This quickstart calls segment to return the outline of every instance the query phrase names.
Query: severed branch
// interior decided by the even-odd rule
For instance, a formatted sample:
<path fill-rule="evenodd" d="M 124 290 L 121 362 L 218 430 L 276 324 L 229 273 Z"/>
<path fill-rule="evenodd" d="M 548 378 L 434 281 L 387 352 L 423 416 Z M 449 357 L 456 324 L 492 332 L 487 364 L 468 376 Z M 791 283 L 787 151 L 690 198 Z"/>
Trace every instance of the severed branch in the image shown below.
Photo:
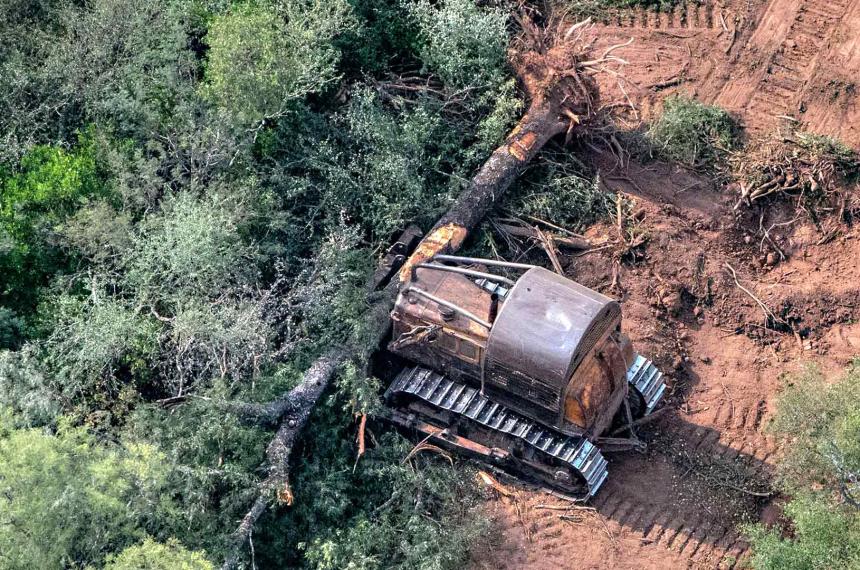
<path fill-rule="evenodd" d="M 493 225 L 500 231 L 511 235 L 517 237 L 540 241 L 539 230 L 535 227 L 523 225 L 515 225 L 497 222 Z M 555 235 L 545 232 L 541 232 L 547 237 L 551 238 L 555 244 L 575 250 L 586 250 L 591 248 L 592 244 L 588 239 L 577 237 L 568 237 Z"/>
<path fill-rule="evenodd" d="M 559 261 L 556 251 L 555 242 L 552 236 L 544 233 L 539 228 L 535 227 L 534 229 L 553 267 L 554 271 L 560 275 L 565 276 L 564 271 Z"/>
<path fill-rule="evenodd" d="M 289 392 L 275 400 L 265 403 L 244 402 L 229 400 L 223 400 L 192 394 L 186 394 L 157 400 L 156 403 L 165 408 L 171 408 L 192 400 L 199 400 L 209 402 L 218 409 L 239 417 L 242 422 L 253 425 L 268 426 L 276 425 L 286 413 L 293 409 L 293 403 Z"/>

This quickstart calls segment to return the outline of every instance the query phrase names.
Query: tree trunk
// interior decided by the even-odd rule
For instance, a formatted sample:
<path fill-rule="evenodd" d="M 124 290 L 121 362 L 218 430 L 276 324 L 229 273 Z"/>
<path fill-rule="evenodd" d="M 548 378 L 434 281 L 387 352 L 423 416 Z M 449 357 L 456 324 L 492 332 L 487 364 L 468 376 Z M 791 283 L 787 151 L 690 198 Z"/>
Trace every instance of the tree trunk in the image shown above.
<path fill-rule="evenodd" d="M 495 150 L 470 182 L 468 187 L 436 223 L 431 231 L 425 236 L 399 273 L 400 282 L 408 281 L 412 265 L 426 261 L 438 253 L 454 253 L 460 248 L 468 235 L 492 209 L 521 172 L 523 168 L 551 138 L 565 131 L 568 124 L 560 119 L 558 107 L 545 99 L 538 105 L 532 106 L 511 132 L 504 144 Z"/>

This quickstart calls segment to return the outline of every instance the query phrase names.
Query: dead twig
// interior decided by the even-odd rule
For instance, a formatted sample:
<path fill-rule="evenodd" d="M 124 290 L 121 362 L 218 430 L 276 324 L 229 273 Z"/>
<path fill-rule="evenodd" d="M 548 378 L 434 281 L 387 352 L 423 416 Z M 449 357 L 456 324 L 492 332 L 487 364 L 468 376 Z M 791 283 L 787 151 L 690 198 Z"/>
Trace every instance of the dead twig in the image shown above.
<path fill-rule="evenodd" d="M 499 232 L 513 236 L 530 239 L 536 241 L 542 241 L 539 234 L 539 230 L 535 226 L 521 225 L 514 225 L 497 222 L 493 225 Z M 576 250 L 585 250 L 590 248 L 592 244 L 589 240 L 579 237 L 569 237 L 554 235 L 547 232 L 540 232 L 544 235 L 552 239 L 554 244 Z"/>
<path fill-rule="evenodd" d="M 450 454 L 449 454 L 441 448 L 435 445 L 423 442 L 416 445 L 403 460 L 404 463 L 409 460 L 422 451 L 429 451 L 440 455 L 444 458 L 448 460 L 452 467 L 454 464 L 453 459 Z"/>
<path fill-rule="evenodd" d="M 564 272 L 558 259 L 554 242 L 551 236 L 549 236 L 536 227 L 533 227 L 553 267 L 554 271 L 560 275 L 564 276 Z"/>
<path fill-rule="evenodd" d="M 730 271 L 736 285 L 742 291 L 758 304 L 764 314 L 766 319 L 775 322 L 781 322 L 787 325 L 787 323 L 775 315 L 766 304 L 748 289 L 741 285 L 738 279 L 735 269 L 727 261 L 725 264 L 726 268 Z"/>
<path fill-rule="evenodd" d="M 569 236 L 586 240 L 585 236 L 578 234 L 567 229 L 540 218 L 534 216 L 528 215 L 526 217 L 532 221 L 540 223 L 545 225 L 553 229 L 569 235 Z"/>

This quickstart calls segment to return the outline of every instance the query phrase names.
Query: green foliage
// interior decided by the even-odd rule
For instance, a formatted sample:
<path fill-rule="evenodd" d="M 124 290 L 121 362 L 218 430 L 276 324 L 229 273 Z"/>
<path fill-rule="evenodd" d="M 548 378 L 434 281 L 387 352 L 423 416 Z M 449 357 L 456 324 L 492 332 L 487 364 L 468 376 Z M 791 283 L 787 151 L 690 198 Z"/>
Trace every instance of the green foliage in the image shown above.
<path fill-rule="evenodd" d="M 46 425 L 54 422 L 60 411 L 53 388 L 44 375 L 39 353 L 31 346 L 27 346 L 23 349 L 16 351 L 0 351 L 0 409 L 7 409 L 13 412 L 16 424 L 29 427 Z"/>
<path fill-rule="evenodd" d="M 803 158 L 815 162 L 822 162 L 832 164 L 840 177 L 848 183 L 854 182 L 860 179 L 860 156 L 855 150 L 833 137 L 805 132 L 794 132 L 794 139 L 797 145 L 807 153 Z"/>
<path fill-rule="evenodd" d="M 793 533 L 792 537 L 783 537 L 777 529 L 766 529 L 760 526 L 749 527 L 747 531 L 751 539 L 754 553 L 751 563 L 756 570 L 789 570 L 850 569 L 860 568 L 860 517 L 849 508 L 830 505 L 819 497 L 801 495 L 786 506 L 785 513 L 792 521 Z"/>
<path fill-rule="evenodd" d="M 593 176 L 573 157 L 566 152 L 555 152 L 550 150 L 543 153 L 541 161 L 515 183 L 504 203 L 504 208 L 513 215 L 524 217 L 530 216 L 550 222 L 574 231 L 581 231 L 598 220 L 602 219 L 614 211 L 615 203 L 614 195 L 602 189 L 598 178 Z"/>
<path fill-rule="evenodd" d="M 533 187 L 516 201 L 511 209 L 520 215 L 540 218 L 573 230 L 583 229 L 599 219 L 606 217 L 614 203 L 613 196 L 600 188 L 598 179 L 588 179 L 575 174 L 550 177 L 546 186 Z"/>
<path fill-rule="evenodd" d="M 483 86 L 497 84 L 504 80 L 506 65 L 505 53 L 509 39 L 506 27 L 508 13 L 500 8 L 480 8 L 470 0 L 448 0 L 432 3 L 428 0 L 404 0 L 404 7 L 418 25 L 418 42 L 417 49 L 419 56 L 429 70 L 439 75 L 444 82 L 453 87 Z"/>
<path fill-rule="evenodd" d="M 356 27 L 339 37 L 336 42 L 342 53 L 342 67 L 351 70 L 360 70 L 375 73 L 384 72 L 391 64 L 413 58 L 412 51 L 416 42 L 414 25 L 403 16 L 401 0 L 348 0 L 358 21 Z"/>
<path fill-rule="evenodd" d="M 427 223 L 441 208 L 449 189 L 439 185 L 433 171 L 443 167 L 446 156 L 458 142 L 445 128 L 439 117 L 427 106 L 419 106 L 398 116 L 384 111 L 376 95 L 368 89 L 355 94 L 344 114 L 336 120 L 343 128 L 343 136 L 320 145 L 318 164 L 325 181 L 325 192 L 321 198 L 323 207 L 332 214 L 331 222 L 340 224 L 342 219 L 362 221 L 373 243 L 386 240 L 396 231 L 411 221 Z"/>
<path fill-rule="evenodd" d="M 308 339 L 316 350 L 349 342 L 357 346 L 369 345 L 364 316 L 367 310 L 367 296 L 366 285 L 371 273 L 370 257 L 368 251 L 360 247 L 359 237 L 355 229 L 347 228 L 343 231 L 330 233 L 320 248 L 312 270 L 303 272 L 298 279 L 296 307 L 300 309 L 294 316 L 297 320 L 296 325 L 302 332 L 302 337 Z"/>
<path fill-rule="evenodd" d="M 138 406 L 130 415 L 122 431 L 123 440 L 131 442 L 146 442 L 163 450 L 165 463 L 170 466 L 169 487 L 174 504 L 173 524 L 169 529 L 169 535 L 196 549 L 204 549 L 212 560 L 223 559 L 229 536 L 256 496 L 259 477 L 257 469 L 271 435 L 258 427 L 242 425 L 240 421 L 213 403 L 229 397 L 231 393 L 227 385 L 218 382 L 213 388 L 197 392 L 213 401 L 197 400 L 168 414 L 159 406 L 151 405 Z"/>
<path fill-rule="evenodd" d="M 216 295 L 228 286 L 254 281 L 254 250 L 243 243 L 239 229 L 243 214 L 241 207 L 215 196 L 199 199 L 187 192 L 162 199 L 161 210 L 146 217 L 138 226 L 125 262 L 126 267 L 125 282 L 144 302 L 155 304 L 156 300 L 174 310 L 187 299 L 199 296 L 205 298 Z"/>
<path fill-rule="evenodd" d="M 860 431 L 860 367 L 856 364 L 849 368 L 844 377 L 835 383 L 827 384 L 815 368 L 808 368 L 804 374 L 792 379 L 781 396 L 778 405 L 778 413 L 771 427 L 775 433 L 791 439 L 793 443 L 779 466 L 779 480 L 787 491 L 803 490 L 812 486 L 824 485 L 838 492 L 844 483 L 850 493 L 858 491 L 856 482 L 852 483 L 852 474 L 860 474 L 860 447 L 857 443 Z"/>
<path fill-rule="evenodd" d="M 71 151 L 55 146 L 46 145 L 33 147 L 21 160 L 14 172 L 6 173 L 0 170 L 0 260 L 0 301 L 24 313 L 32 311 L 40 287 L 44 285 L 50 276 L 67 268 L 69 260 L 65 253 L 56 247 L 55 232 L 60 224 L 70 216 L 90 197 L 107 194 L 101 180 L 90 138 L 81 137 L 80 146 Z"/>
<path fill-rule="evenodd" d="M 651 127 L 647 135 L 655 154 L 665 160 L 676 161 L 694 167 L 712 167 L 738 144 L 738 128 L 735 122 L 727 112 L 715 106 L 707 105 L 685 96 L 670 96 L 664 102 L 664 109 L 660 117 Z"/>
<path fill-rule="evenodd" d="M 54 146 L 37 146 L 24 156 L 14 174 L 5 177 L 2 181 L 3 192 L 0 196 L 0 222 L 6 234 L 18 242 L 25 253 L 36 229 L 32 226 L 39 220 L 48 224 L 60 221 L 72 212 L 84 198 L 98 194 L 101 190 L 94 155 L 86 139 L 82 139 L 82 147 L 72 152 Z"/>
<path fill-rule="evenodd" d="M 61 86 L 63 97 L 79 104 L 87 120 L 111 127 L 123 135 L 140 137 L 170 121 L 182 104 L 181 100 L 189 97 L 198 65 L 187 45 L 189 18 L 185 11 L 189 3 L 173 0 L 155 0 L 142 3 L 131 0 L 92 0 L 79 7 L 69 3 L 63 13 L 64 31 L 45 66 L 47 75 Z"/>
<path fill-rule="evenodd" d="M 338 79 L 337 64 L 341 54 L 333 43 L 336 37 L 356 27 L 349 4 L 344 0 L 287 0 L 274 6 L 263 3 L 239 4 L 226 14 L 217 17 L 211 22 L 206 40 L 210 47 L 206 72 L 207 81 L 206 96 L 235 117 L 240 123 L 251 124 L 264 119 L 277 117 L 288 111 L 290 106 L 311 93 L 318 93 Z"/>
<path fill-rule="evenodd" d="M 153 522 L 162 517 L 169 519 L 172 507 L 165 489 L 168 472 L 163 456 L 149 445 L 102 446 L 84 431 L 63 425 L 55 436 L 36 429 L 14 429 L 8 416 L 2 416 L 0 428 L 0 563 L 8 569 L 73 567 L 99 563 L 108 552 L 141 539 L 146 531 L 156 532 Z"/>
<path fill-rule="evenodd" d="M 382 403 L 380 398 L 381 386 L 379 379 L 366 377 L 353 362 L 348 362 L 343 367 L 337 379 L 337 387 L 339 392 L 349 399 L 347 411 L 357 414 L 366 414 L 372 417 L 378 412 Z"/>
<path fill-rule="evenodd" d="M 778 466 L 778 482 L 784 491 L 794 497 L 784 510 L 794 529 L 793 536 L 783 538 L 777 529 L 749 528 L 755 555 L 752 563 L 756 569 L 779 569 L 860 568 L 860 512 L 854 504 L 860 478 L 860 369 L 856 362 L 847 371 L 844 377 L 833 383 L 825 383 L 816 369 L 810 368 L 803 374 L 791 379 L 778 403 L 778 410 L 770 429 L 791 442 Z"/>
<path fill-rule="evenodd" d="M 497 89 L 487 94 L 487 98 L 494 102 L 490 112 L 477 124 L 476 135 L 478 142 L 472 150 L 472 154 L 478 154 L 479 159 L 486 156 L 498 147 L 508 135 L 514 125 L 521 116 L 525 106 L 523 101 L 519 96 L 516 89 L 516 82 L 513 78 L 499 84 Z"/>
<path fill-rule="evenodd" d="M 345 342 L 370 350 L 365 289 L 374 255 L 411 221 L 429 227 L 475 168 L 503 139 L 523 107 L 505 63 L 507 15 L 499 8 L 481 8 L 465 0 L 438 2 L 387 0 L 286 0 L 254 2 L 159 0 L 141 5 L 127 0 L 0 0 L 5 19 L 0 24 L 0 135 L 0 406 L 13 410 L 0 432 L 0 567 L 204 567 L 223 558 L 236 525 L 257 495 L 271 429 L 243 424 L 220 405 L 226 400 L 269 402 L 289 388 L 318 353 Z M 410 445 L 381 426 L 369 425 L 368 450 L 356 466 L 354 413 L 375 413 L 381 388 L 361 355 L 344 367 L 298 446 L 292 471 L 297 504 L 292 509 L 271 509 L 253 531 L 259 567 L 460 567 L 486 523 L 472 511 L 477 499 L 468 472 L 427 456 L 401 463 Z M 394 81 L 404 73 L 427 85 L 428 89 L 398 91 Z M 178 394 L 189 399 L 169 410 L 152 402 Z"/>
<path fill-rule="evenodd" d="M 127 548 L 117 555 L 109 556 L 103 570 L 214 570 L 214 565 L 207 560 L 202 552 L 196 551 L 189 551 L 173 538 L 164 543 L 160 543 L 148 538 L 141 543 Z"/>
<path fill-rule="evenodd" d="M 96 289 L 85 301 L 72 296 L 62 296 L 55 300 L 53 332 L 44 342 L 44 361 L 55 378 L 58 393 L 67 404 L 78 399 L 78 405 L 94 397 L 98 403 L 91 408 L 109 407 L 110 398 L 116 396 L 127 378 L 127 374 L 133 371 L 144 376 L 155 349 L 155 333 L 157 326 L 151 317 L 139 314 L 115 299 L 102 296 Z"/>
<path fill-rule="evenodd" d="M 132 240 L 132 219 L 128 213 L 119 211 L 108 201 L 96 200 L 84 205 L 57 228 L 60 241 L 96 265 L 103 266 L 115 265 L 123 254 L 128 253 Z"/>
<path fill-rule="evenodd" d="M 23 336 L 25 325 L 24 321 L 15 312 L 8 308 L 4 307 L 0 307 L 0 350 L 4 349 L 17 348 Z"/>
<path fill-rule="evenodd" d="M 290 245 L 321 245 L 319 238 L 341 231 L 345 226 L 357 226 L 361 233 L 359 237 L 375 247 L 387 242 L 393 234 L 411 222 L 426 225 L 431 223 L 459 188 L 459 178 L 467 175 L 475 157 L 485 155 L 467 148 L 472 137 L 467 125 L 449 123 L 443 113 L 444 101 L 428 96 L 414 100 L 401 111 L 385 106 L 377 91 L 365 86 L 358 86 L 343 110 L 322 122 L 317 114 L 306 112 L 280 124 L 277 131 L 272 131 L 260 141 L 261 160 L 272 165 L 269 179 L 277 190 L 277 199 L 291 220 L 313 224 L 317 241 L 303 241 L 297 236 Z M 294 257 L 307 256 L 307 248 L 288 252 Z"/>
<path fill-rule="evenodd" d="M 56 106 L 58 100 L 57 87 L 42 71 L 43 64 L 53 48 L 60 19 L 59 0 L 0 0 L 0 13 L 3 17 L 0 21 L 0 108 L 4 109 L 0 116 L 0 163 L 14 163 L 30 148 L 39 142 L 45 142 L 41 137 L 54 136 L 64 131 Z"/>
<path fill-rule="evenodd" d="M 394 433 L 378 435 L 378 446 L 372 446 L 356 464 L 353 440 L 355 429 L 349 419 L 353 415 L 341 413 L 343 400 L 332 398 L 317 410 L 313 419 L 315 429 L 300 457 L 298 475 L 294 482 L 295 504 L 269 525 L 264 536 L 255 535 L 258 546 L 257 559 L 260 564 L 275 567 L 300 565 L 321 570 L 341 568 L 368 569 L 408 568 L 431 569 L 462 568 L 468 558 L 468 551 L 488 530 L 488 521 L 476 511 L 479 499 L 471 470 L 460 466 L 453 468 L 444 460 L 433 455 L 420 455 L 411 462 L 402 462 L 413 445 Z M 299 542 L 300 552 L 281 546 Z"/>

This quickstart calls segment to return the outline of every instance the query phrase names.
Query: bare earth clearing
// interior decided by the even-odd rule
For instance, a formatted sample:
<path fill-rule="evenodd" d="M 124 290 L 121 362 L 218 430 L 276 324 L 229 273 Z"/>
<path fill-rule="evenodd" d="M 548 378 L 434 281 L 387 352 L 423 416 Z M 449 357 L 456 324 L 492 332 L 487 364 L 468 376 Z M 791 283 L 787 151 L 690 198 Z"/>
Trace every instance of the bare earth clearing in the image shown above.
<path fill-rule="evenodd" d="M 667 372 L 669 410 L 643 430 L 651 445 L 647 454 L 617 454 L 610 457 L 610 478 L 593 503 L 597 512 L 553 510 L 539 507 L 561 503 L 547 494 L 520 491 L 518 500 L 503 497 L 487 506 L 500 523 L 502 538 L 474 551 L 472 568 L 502 569 L 529 568 L 624 569 L 629 568 L 742 568 L 749 552 L 737 529 L 738 523 L 772 519 L 778 511 L 766 484 L 778 448 L 765 432 L 783 376 L 815 361 L 828 375 L 836 375 L 860 349 L 860 230 L 825 221 L 821 229 L 806 220 L 774 228 L 770 233 L 789 259 L 770 266 L 758 232 L 759 213 L 732 211 L 736 197 L 689 173 L 660 165 L 618 167 L 613 156 L 592 156 L 608 186 L 636 198 L 640 228 L 650 236 L 638 262 L 617 266 L 607 250 L 561 260 L 567 275 L 623 302 L 626 329 L 637 347 Z M 638 110 L 628 121 L 648 120 L 667 93 L 680 90 L 733 111 L 752 132 L 773 130 L 781 115 L 793 116 L 809 131 L 833 135 L 856 147 L 860 144 L 860 111 L 853 82 L 860 74 L 860 1 L 773 0 L 683 6 L 671 14 L 632 13 L 606 27 L 599 45 L 614 45 L 634 36 L 634 44 L 615 53 L 628 60 L 626 91 Z M 736 270 L 738 281 L 783 319 L 797 323 L 796 332 L 764 330 L 762 308 L 735 283 L 727 264 Z M 789 206 L 765 209 L 764 228 L 794 219 L 796 212 Z M 605 103 L 625 99 L 613 81 L 601 86 Z M 596 240 L 617 230 L 609 223 L 591 228 L 588 235 Z"/>

